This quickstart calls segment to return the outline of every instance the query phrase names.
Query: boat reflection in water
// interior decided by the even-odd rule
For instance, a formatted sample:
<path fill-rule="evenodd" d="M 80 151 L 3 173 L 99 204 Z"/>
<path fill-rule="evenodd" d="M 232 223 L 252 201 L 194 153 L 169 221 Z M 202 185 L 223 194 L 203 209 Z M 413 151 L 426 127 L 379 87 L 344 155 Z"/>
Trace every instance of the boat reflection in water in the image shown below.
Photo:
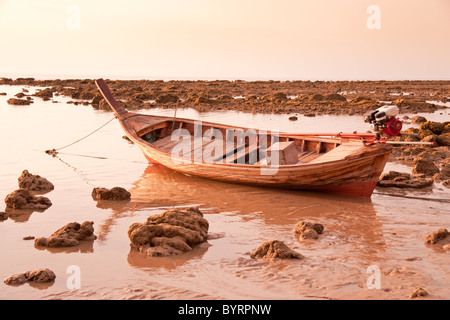
<path fill-rule="evenodd" d="M 112 202 L 99 202 L 98 207 L 112 210 L 112 215 L 99 226 L 99 240 L 106 239 L 108 232 L 118 218 L 136 216 L 135 222 L 144 222 L 148 216 L 161 213 L 169 208 L 198 206 L 210 224 L 210 228 L 207 243 L 197 247 L 192 252 L 169 258 L 151 258 L 131 249 L 127 259 L 131 266 L 175 268 L 192 259 L 200 259 L 205 256 L 220 258 L 241 256 L 255 248 L 264 240 L 278 239 L 295 246 L 301 246 L 303 250 L 321 250 L 321 259 L 338 255 L 338 251 L 346 252 L 355 251 L 363 260 L 372 259 L 374 251 L 371 247 L 382 240 L 381 224 L 377 222 L 374 208 L 370 199 L 317 192 L 311 192 L 246 186 L 235 184 L 218 182 L 182 174 L 158 165 L 149 165 L 141 177 L 130 190 L 132 196 L 131 201 L 118 203 Z M 313 245 L 309 242 L 301 243 L 295 236 L 293 229 L 296 223 L 301 220 L 306 220 L 321 223 L 325 226 L 326 235 Z M 221 252 L 211 249 L 211 245 L 219 247 Z"/>

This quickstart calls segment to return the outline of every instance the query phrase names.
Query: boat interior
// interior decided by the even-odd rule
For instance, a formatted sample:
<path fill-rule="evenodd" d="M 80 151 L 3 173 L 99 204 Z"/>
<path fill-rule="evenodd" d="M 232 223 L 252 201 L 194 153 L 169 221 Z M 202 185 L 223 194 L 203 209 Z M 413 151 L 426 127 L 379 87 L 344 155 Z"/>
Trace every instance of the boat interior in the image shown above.
<path fill-rule="evenodd" d="M 139 137 L 164 152 L 171 153 L 174 147 L 183 140 L 179 136 L 187 136 L 192 143 L 188 153 L 185 149 L 180 156 L 196 161 L 205 162 L 204 155 L 210 155 L 210 161 L 217 163 L 261 165 L 266 165 L 273 154 L 278 153 L 279 165 L 290 165 L 310 163 L 317 163 L 344 159 L 348 155 L 362 146 L 361 141 L 349 140 L 344 140 L 334 137 L 307 136 L 272 133 L 268 131 L 233 127 L 202 122 L 187 121 L 182 119 L 171 119 L 150 121 L 133 117 L 132 125 Z M 173 137 L 174 133 L 178 135 L 178 139 Z"/>

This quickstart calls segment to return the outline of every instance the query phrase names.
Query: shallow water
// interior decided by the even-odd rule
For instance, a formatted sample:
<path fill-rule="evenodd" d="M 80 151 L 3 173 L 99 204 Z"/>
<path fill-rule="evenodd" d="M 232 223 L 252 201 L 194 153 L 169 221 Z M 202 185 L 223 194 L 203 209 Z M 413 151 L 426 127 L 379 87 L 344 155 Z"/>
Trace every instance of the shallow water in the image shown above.
<path fill-rule="evenodd" d="M 111 112 L 95 110 L 89 106 L 75 106 L 62 97 L 54 98 L 60 103 L 44 102 L 37 97 L 30 106 L 10 106 L 5 101 L 22 90 L 21 86 L 0 86 L 0 92 L 7 92 L 8 96 L 0 96 L 0 111 L 1 119 L 0 196 L 4 197 L 17 188 L 17 179 L 24 169 L 47 178 L 55 184 L 55 190 L 46 195 L 54 204 L 44 212 L 13 212 L 9 219 L 0 223 L 0 279 L 5 278 L 15 273 L 42 268 L 52 269 L 58 278 L 50 285 L 25 285 L 13 287 L 0 283 L 0 299 L 312 299 L 407 299 L 413 289 L 422 285 L 430 294 L 427 298 L 450 299 L 449 254 L 440 248 L 424 246 L 423 237 L 440 228 L 448 228 L 450 220 L 448 203 L 387 196 L 380 193 L 388 193 L 434 199 L 450 199 L 450 191 L 438 184 L 423 190 L 403 190 L 377 189 L 371 200 L 320 193 L 268 189 L 213 182 L 178 174 L 160 167 L 148 165 L 138 148 L 122 139 L 123 133 L 115 120 L 90 137 L 65 149 L 56 158 L 45 154 L 45 150 L 64 146 L 86 135 L 114 117 Z M 127 228 L 134 222 L 144 222 L 149 215 L 160 213 L 168 208 L 199 206 L 210 225 L 208 241 L 188 253 L 172 258 L 149 258 L 130 250 Z M 336 116 L 298 117 L 298 121 L 288 121 L 289 115 L 257 115 L 240 112 L 198 112 L 194 110 L 177 110 L 177 116 L 244 126 L 289 131 L 319 132 L 364 131 L 368 128 L 359 116 Z M 25 236 L 46 237 L 70 221 L 80 222 L 93 220 L 97 241 L 67 250 L 40 250 L 35 248 L 32 240 L 22 240 Z M 281 240 L 306 257 L 302 260 L 269 262 L 251 259 L 249 253 L 263 242 L 272 239 Z M 133 196 L 130 202 L 96 202 L 91 199 L 92 188 L 120 186 L 129 189 Z M 294 236 L 293 227 L 301 219 L 322 223 L 326 229 L 317 241 L 301 242 Z M 381 273 L 381 288 L 370 289 L 367 282 L 369 266 L 378 266 Z M 81 287 L 73 290 L 70 284 L 70 266 L 78 266 L 81 273 Z M 431 120 L 450 121 L 448 109 L 425 116 Z M 411 171 L 410 167 L 397 163 L 388 163 L 386 170 Z M 152 109 L 142 113 L 173 115 L 174 110 Z"/>

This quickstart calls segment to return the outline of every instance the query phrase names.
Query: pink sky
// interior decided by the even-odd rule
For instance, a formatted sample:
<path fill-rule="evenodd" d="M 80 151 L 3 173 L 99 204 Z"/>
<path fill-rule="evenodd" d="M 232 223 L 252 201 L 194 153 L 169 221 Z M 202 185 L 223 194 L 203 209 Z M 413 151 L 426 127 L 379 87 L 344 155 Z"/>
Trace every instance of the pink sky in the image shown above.
<path fill-rule="evenodd" d="M 450 0 L 317 0 L 313 1 L 287 0 L 130 0 L 126 1 L 50 0 L 0 0 L 0 39 L 2 46 L 0 53 L 0 77 L 34 76 L 38 78 L 71 77 L 95 77 L 166 79 L 258 79 L 341 80 L 450 79 Z M 366 11 L 371 4 L 380 7 L 381 29 L 369 29 L 366 22 L 370 15 Z M 76 5 L 80 10 L 79 20 L 69 20 L 75 16 L 66 10 L 71 5 Z M 80 21 L 80 29 L 68 29 L 67 21 Z"/>

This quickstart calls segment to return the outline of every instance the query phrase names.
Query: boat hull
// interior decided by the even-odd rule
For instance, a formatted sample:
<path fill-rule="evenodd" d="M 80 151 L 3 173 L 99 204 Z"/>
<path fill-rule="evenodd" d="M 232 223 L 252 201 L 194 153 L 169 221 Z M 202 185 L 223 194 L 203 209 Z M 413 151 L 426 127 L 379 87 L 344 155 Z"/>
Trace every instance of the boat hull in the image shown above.
<path fill-rule="evenodd" d="M 265 174 L 260 168 L 249 165 L 230 165 L 197 163 L 190 161 L 184 161 L 180 163 L 169 154 L 161 152 L 155 148 L 138 144 L 144 155 L 151 164 L 158 164 L 184 174 L 197 176 L 218 181 L 266 187 L 303 190 L 329 192 L 362 197 L 370 197 L 386 164 L 392 147 L 388 145 L 375 145 L 370 147 L 379 151 L 370 150 L 367 155 L 363 154 L 353 158 L 318 164 L 307 164 L 287 166 L 280 166 L 271 174 Z"/>

